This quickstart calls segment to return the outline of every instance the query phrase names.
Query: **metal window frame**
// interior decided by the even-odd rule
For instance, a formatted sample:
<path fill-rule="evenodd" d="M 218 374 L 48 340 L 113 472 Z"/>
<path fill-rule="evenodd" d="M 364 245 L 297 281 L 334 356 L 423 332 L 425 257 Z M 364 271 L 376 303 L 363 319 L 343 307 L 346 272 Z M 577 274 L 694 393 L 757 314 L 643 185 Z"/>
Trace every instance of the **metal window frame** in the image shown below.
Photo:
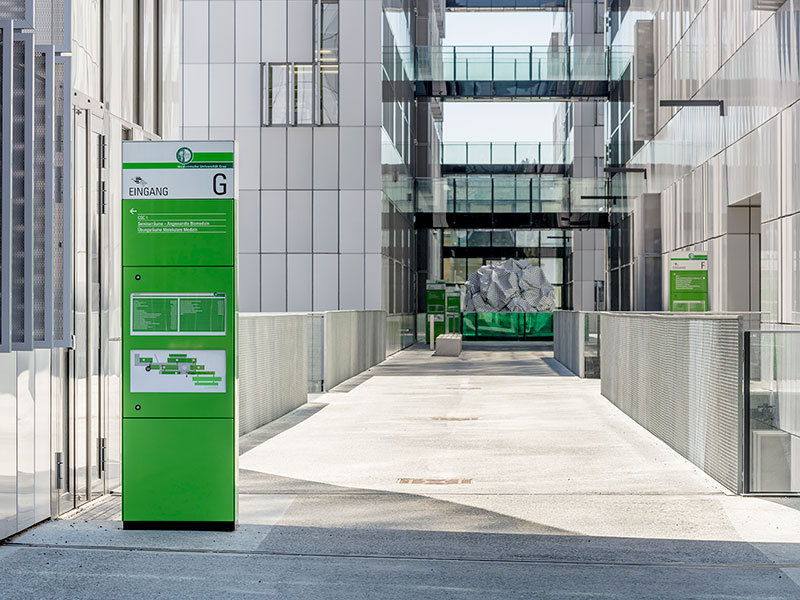
<path fill-rule="evenodd" d="M 52 45 L 36 46 L 36 53 L 44 55 L 45 67 L 45 143 L 44 148 L 45 202 L 44 247 L 45 272 L 44 289 L 44 330 L 42 339 L 34 340 L 34 347 L 39 348 L 52 348 L 54 323 L 53 263 L 53 225 L 54 203 L 54 104 L 55 100 L 54 91 L 55 62 L 54 49 Z"/>
<path fill-rule="evenodd" d="M 54 323 L 53 347 L 72 348 L 73 326 L 72 309 L 73 279 L 72 281 L 73 261 L 72 220 L 72 126 L 71 58 L 67 56 L 55 56 L 54 63 L 64 65 L 64 85 L 63 128 L 61 140 L 64 164 L 61 182 L 54 182 L 54 185 L 60 185 L 63 205 L 63 238 L 62 249 L 63 257 L 62 273 L 53 275 L 62 277 L 63 281 L 62 318 L 62 323 Z"/>
<path fill-rule="evenodd" d="M 2 188 L 0 192 L 2 199 L 2 211 L 0 215 L 0 261 L 0 331 L 0 352 L 8 352 L 11 348 L 11 298 L 12 276 L 11 264 L 12 248 L 12 169 L 11 162 L 13 81 L 13 45 L 14 35 L 13 24 L 9 21 L 1 21 L 0 28 L 2 32 L 3 48 L 2 58 L 3 96 L 2 101 L 4 109 L 0 118 L 2 118 Z"/>

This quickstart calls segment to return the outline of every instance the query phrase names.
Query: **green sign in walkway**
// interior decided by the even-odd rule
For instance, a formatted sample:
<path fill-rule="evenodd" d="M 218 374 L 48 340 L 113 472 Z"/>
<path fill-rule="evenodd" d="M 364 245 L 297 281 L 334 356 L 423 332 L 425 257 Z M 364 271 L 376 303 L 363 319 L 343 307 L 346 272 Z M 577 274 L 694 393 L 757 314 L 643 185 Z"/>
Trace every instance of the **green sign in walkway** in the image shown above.
<path fill-rule="evenodd" d="M 679 252 L 670 255 L 670 311 L 677 312 L 703 312 L 708 311 L 708 257 L 707 253 Z"/>
<path fill-rule="evenodd" d="M 122 247 L 123 328 L 122 433 L 123 520 L 125 528 L 151 528 L 164 527 L 233 529 L 237 516 L 237 471 L 238 441 L 236 384 L 236 191 L 234 142 L 125 142 L 123 146 Z"/>

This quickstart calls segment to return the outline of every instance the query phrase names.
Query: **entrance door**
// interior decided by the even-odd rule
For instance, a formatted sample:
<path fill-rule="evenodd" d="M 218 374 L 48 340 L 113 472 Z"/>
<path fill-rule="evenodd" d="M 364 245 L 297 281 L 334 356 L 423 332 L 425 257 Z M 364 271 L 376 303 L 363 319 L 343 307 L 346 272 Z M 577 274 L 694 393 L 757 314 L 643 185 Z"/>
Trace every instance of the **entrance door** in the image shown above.
<path fill-rule="evenodd" d="M 69 353 L 71 428 L 72 474 L 75 506 L 105 493 L 104 429 L 103 424 L 104 411 L 101 332 L 101 291 L 102 237 L 101 218 L 105 178 L 103 122 L 102 116 L 76 101 L 73 126 L 74 194 L 74 242 L 75 338 L 74 349 Z"/>

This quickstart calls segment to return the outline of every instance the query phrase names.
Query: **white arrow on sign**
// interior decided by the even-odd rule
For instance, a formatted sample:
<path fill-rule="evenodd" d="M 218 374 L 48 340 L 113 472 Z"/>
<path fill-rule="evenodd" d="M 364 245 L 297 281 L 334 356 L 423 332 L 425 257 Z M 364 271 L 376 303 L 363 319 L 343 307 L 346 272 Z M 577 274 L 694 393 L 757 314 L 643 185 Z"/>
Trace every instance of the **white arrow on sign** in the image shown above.
<path fill-rule="evenodd" d="M 137 211 L 135 209 L 131 208 L 130 211 L 131 214 L 133 215 L 137 213 Z"/>

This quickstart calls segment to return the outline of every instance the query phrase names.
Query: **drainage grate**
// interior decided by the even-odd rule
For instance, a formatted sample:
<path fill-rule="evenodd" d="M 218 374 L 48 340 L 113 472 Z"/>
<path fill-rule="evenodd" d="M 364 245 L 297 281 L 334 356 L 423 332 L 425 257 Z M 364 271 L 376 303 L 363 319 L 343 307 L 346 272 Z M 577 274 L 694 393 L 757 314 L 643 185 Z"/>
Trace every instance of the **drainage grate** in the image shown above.
<path fill-rule="evenodd" d="M 432 417 L 432 420 L 437 421 L 476 421 L 480 419 L 477 417 Z"/>
<path fill-rule="evenodd" d="M 473 480 L 471 479 L 460 479 L 456 478 L 450 479 L 440 479 L 418 478 L 400 478 L 396 481 L 400 484 L 412 484 L 435 485 L 448 485 L 467 484 L 471 484 Z"/>

